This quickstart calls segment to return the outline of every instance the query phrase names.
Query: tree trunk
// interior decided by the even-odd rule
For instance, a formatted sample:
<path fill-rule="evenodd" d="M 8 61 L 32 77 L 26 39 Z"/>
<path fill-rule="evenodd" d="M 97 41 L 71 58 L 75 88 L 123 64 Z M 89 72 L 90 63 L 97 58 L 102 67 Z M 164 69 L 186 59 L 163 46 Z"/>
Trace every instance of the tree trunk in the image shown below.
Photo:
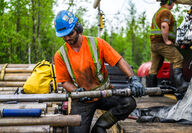
<path fill-rule="evenodd" d="M 30 42 L 29 41 L 27 49 L 28 57 L 28 64 L 31 64 L 31 47 L 32 43 Z M 30 34 L 30 30 L 29 26 L 25 27 L 27 28 L 27 37 L 28 39 L 30 35 L 28 34 Z M 29 14 L 27 14 L 27 21 L 28 25 L 30 21 L 30 17 Z M 30 12 L 30 9 L 28 9 L 28 13 Z"/>
<path fill-rule="evenodd" d="M 16 10 L 17 17 L 16 28 L 16 32 L 19 32 L 20 30 L 20 0 L 17 1 Z"/>
<path fill-rule="evenodd" d="M 31 64 L 31 43 L 29 43 L 28 46 L 28 63 Z"/>
<path fill-rule="evenodd" d="M 41 8 L 40 0 L 38 0 L 38 15 L 37 28 L 37 40 L 39 40 L 40 28 L 40 6 Z"/>
<path fill-rule="evenodd" d="M 35 35 L 35 0 L 32 0 L 32 26 L 33 24 L 32 33 L 33 33 L 32 36 L 32 44 L 33 54 L 36 55 L 36 45 L 35 47 L 36 43 L 35 45 L 36 40 Z M 36 56 L 34 56 L 34 60 L 32 61 L 36 62 Z"/>
<path fill-rule="evenodd" d="M 0 0 L 0 15 L 3 16 L 4 12 L 4 7 L 5 3 L 4 0 Z"/>
<path fill-rule="evenodd" d="M 18 33 L 20 30 L 20 26 L 21 28 L 20 23 L 21 14 L 20 16 L 21 13 L 20 12 L 20 7 L 21 9 L 20 4 L 20 0 L 17 1 L 16 10 L 16 18 L 17 16 L 16 25 L 16 32 Z M 17 54 L 21 60 L 22 62 L 23 58 L 21 48 L 21 44 L 18 44 L 18 46 L 16 48 L 15 54 Z"/>

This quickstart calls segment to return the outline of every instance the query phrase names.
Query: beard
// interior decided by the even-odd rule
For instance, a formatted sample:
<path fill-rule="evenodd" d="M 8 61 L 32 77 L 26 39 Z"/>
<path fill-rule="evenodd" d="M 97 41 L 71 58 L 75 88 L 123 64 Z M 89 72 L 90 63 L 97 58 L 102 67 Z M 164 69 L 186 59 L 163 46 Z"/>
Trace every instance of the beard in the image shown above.
<path fill-rule="evenodd" d="M 66 40 L 65 41 L 70 45 L 75 45 L 77 43 L 79 36 L 79 34 L 77 33 L 74 38 Z"/>

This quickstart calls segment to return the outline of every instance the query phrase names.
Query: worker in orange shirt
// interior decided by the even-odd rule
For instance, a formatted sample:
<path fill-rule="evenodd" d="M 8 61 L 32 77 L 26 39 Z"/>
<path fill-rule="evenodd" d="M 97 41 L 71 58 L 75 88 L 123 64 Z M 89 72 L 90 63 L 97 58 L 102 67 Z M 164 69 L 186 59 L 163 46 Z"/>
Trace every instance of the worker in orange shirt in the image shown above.
<path fill-rule="evenodd" d="M 173 77 L 175 85 L 177 89 L 176 92 L 181 93 L 185 93 L 186 89 L 187 91 L 188 84 L 183 78 L 183 69 L 182 71 L 183 65 L 183 57 L 179 51 L 177 49 L 174 44 L 176 39 L 176 22 L 170 10 L 172 9 L 175 3 L 175 0 L 161 0 L 160 6 L 161 5 L 160 9 L 154 14 L 152 22 L 151 30 L 151 34 L 150 38 L 151 42 L 152 60 L 152 64 L 151 68 L 147 77 L 147 86 L 149 87 L 153 87 L 157 86 L 157 75 L 158 71 L 161 67 L 164 60 L 164 58 L 168 59 L 173 66 Z"/>
<path fill-rule="evenodd" d="M 112 89 L 110 83 L 105 65 L 104 64 L 105 62 L 112 66 L 118 66 L 129 78 L 131 85 L 132 94 L 137 97 L 145 94 L 145 90 L 144 86 L 140 83 L 138 77 L 135 76 L 130 66 L 107 42 L 100 38 L 82 36 L 83 28 L 80 23 L 77 22 L 78 18 L 68 11 L 62 9 L 57 15 L 55 19 L 56 37 L 62 37 L 65 42 L 56 53 L 54 58 L 55 66 L 56 70 L 57 82 L 61 82 L 64 88 L 69 92 L 78 91 L 78 92 L 83 91 L 97 90 Z M 105 98 L 95 99 L 84 97 L 77 100 L 73 100 L 71 104 L 71 110 L 70 114 L 80 114 L 82 119 L 81 126 L 75 127 L 69 127 L 69 133 L 89 133 L 93 117 L 96 109 L 101 109 L 106 111 L 96 122 L 91 132 L 94 133 L 105 133 L 107 129 L 120 120 L 124 120 L 136 107 L 136 102 L 132 96 L 128 97 L 113 96 Z"/>

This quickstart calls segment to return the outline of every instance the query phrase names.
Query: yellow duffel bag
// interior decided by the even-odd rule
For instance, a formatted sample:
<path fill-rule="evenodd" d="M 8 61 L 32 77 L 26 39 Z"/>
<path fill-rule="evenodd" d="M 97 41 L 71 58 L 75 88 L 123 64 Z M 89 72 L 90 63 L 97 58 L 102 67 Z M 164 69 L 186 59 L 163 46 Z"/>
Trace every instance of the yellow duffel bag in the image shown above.
<path fill-rule="evenodd" d="M 50 86 L 51 80 L 53 83 L 53 89 L 56 93 L 58 91 L 58 87 L 56 82 L 55 69 L 54 65 L 53 65 L 47 61 L 44 60 L 36 64 L 34 68 L 30 77 L 28 78 L 23 87 L 24 91 L 24 93 L 29 94 L 41 94 L 50 93 L 52 90 Z"/>

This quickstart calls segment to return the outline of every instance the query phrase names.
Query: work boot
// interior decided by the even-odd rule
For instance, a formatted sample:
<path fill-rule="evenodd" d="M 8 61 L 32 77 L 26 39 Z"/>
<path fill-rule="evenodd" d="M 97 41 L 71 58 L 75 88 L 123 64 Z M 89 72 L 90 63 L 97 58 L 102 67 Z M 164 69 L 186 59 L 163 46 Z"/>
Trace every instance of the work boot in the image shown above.
<path fill-rule="evenodd" d="M 157 75 L 153 74 L 148 74 L 150 75 L 146 76 L 146 87 L 157 87 Z"/>
<path fill-rule="evenodd" d="M 183 75 L 182 68 L 177 68 L 173 69 L 173 75 L 175 86 L 177 89 L 176 91 L 180 93 L 182 93 L 186 92 L 186 91 L 188 87 L 189 83 L 187 82 L 183 79 Z"/>
<path fill-rule="evenodd" d="M 99 117 L 94 126 L 92 129 L 91 133 L 107 133 L 106 130 L 107 129 L 109 129 L 111 127 L 118 121 L 117 118 L 114 117 L 112 113 L 108 111 L 109 112 L 105 112 L 101 117 Z"/>

